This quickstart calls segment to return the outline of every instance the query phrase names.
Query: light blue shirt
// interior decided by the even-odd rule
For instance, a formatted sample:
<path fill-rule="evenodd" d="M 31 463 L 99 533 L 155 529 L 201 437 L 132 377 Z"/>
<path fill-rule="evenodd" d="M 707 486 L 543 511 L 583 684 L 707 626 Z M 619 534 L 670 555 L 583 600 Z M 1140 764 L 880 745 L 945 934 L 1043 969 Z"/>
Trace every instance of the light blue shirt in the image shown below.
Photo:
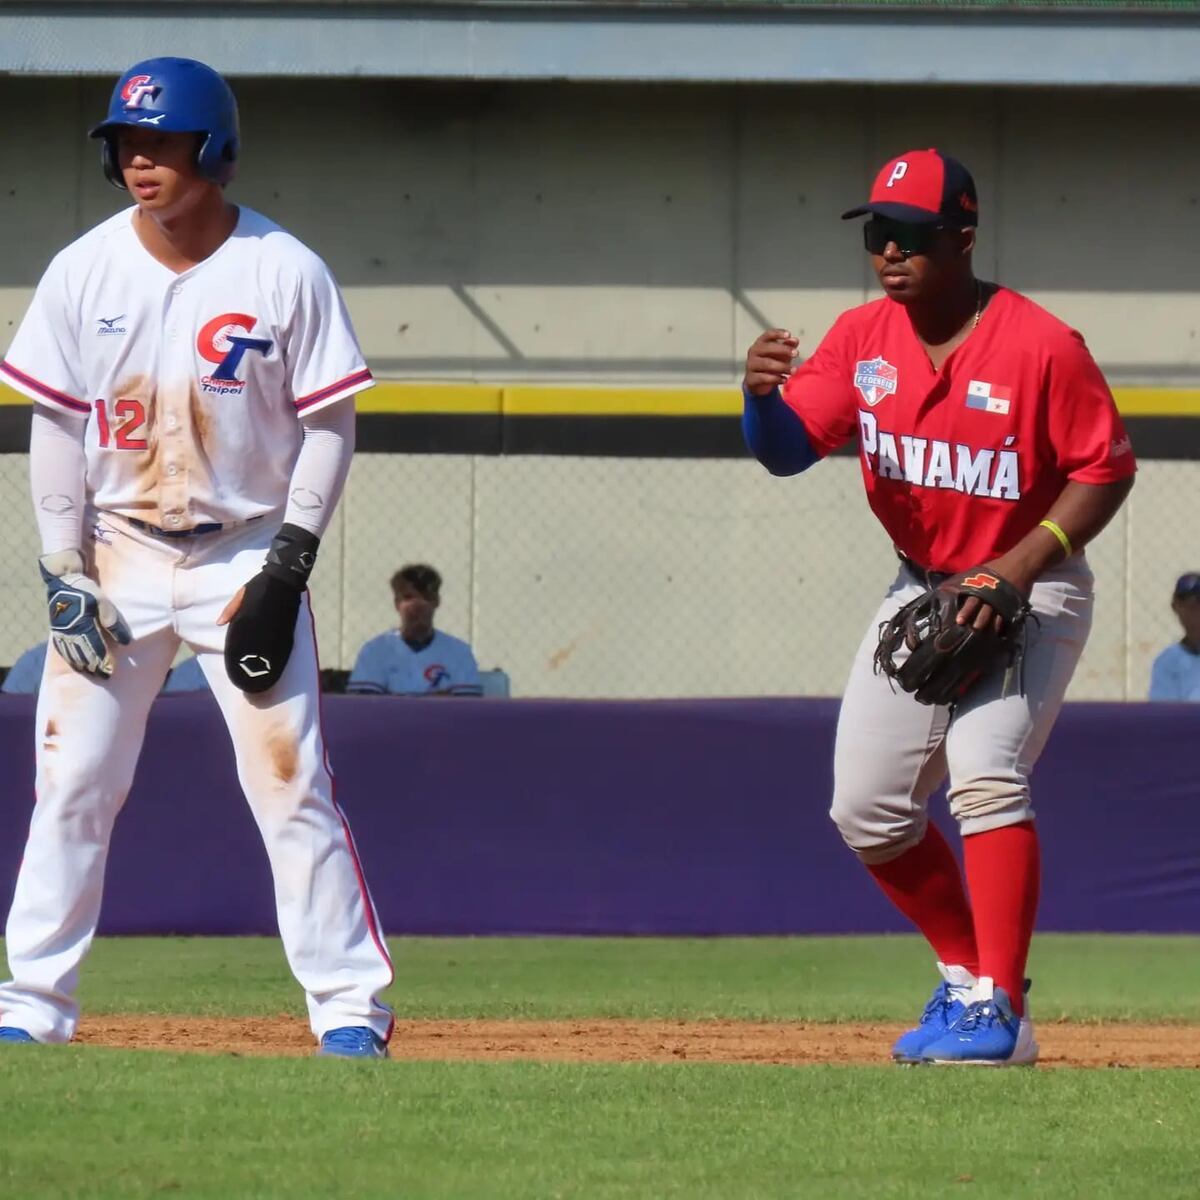
<path fill-rule="evenodd" d="M 23 652 L 11 668 L 4 680 L 1 690 L 7 694 L 37 694 L 39 690 L 49 642 L 44 642 Z"/>
<path fill-rule="evenodd" d="M 199 661 L 194 655 L 180 663 L 170 672 L 162 690 L 164 694 L 178 693 L 207 690 L 208 683 L 200 667 Z"/>
<path fill-rule="evenodd" d="M 1152 668 L 1149 699 L 1153 701 L 1185 701 L 1200 702 L 1200 654 L 1192 653 L 1180 642 L 1167 647 L 1155 659 Z"/>
<path fill-rule="evenodd" d="M 48 643 L 42 643 L 24 652 L 9 671 L 0 690 L 7 694 L 38 694 L 44 669 Z M 162 689 L 162 693 L 176 693 L 203 690 L 208 686 L 197 660 L 194 656 L 183 662 L 170 673 Z"/>
<path fill-rule="evenodd" d="M 441 693 L 457 695 L 480 696 L 482 691 L 477 664 L 469 643 L 437 630 L 428 646 L 414 652 L 404 640 L 397 628 L 369 640 L 361 649 L 347 685 L 347 692 L 402 695 L 423 695 Z"/>

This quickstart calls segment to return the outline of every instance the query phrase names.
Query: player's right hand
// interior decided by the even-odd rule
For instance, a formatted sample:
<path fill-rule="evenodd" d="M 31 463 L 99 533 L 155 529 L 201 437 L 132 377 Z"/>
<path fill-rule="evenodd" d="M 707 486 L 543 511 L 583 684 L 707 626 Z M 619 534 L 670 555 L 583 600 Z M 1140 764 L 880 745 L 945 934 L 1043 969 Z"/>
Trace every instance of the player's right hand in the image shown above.
<path fill-rule="evenodd" d="M 792 371 L 798 352 L 798 339 L 785 329 L 770 329 L 759 336 L 750 348 L 747 354 L 743 387 L 753 394 L 763 396 L 785 383 Z"/>
<path fill-rule="evenodd" d="M 43 556 L 39 561 L 39 569 L 47 587 L 51 643 L 60 656 L 76 671 L 104 677 L 111 676 L 115 665 L 107 635 L 124 646 L 131 642 L 131 631 L 120 613 L 95 582 L 84 574 L 84 563 L 81 551 L 73 549 Z"/>
<path fill-rule="evenodd" d="M 290 659 L 302 597 L 315 562 L 320 540 L 315 533 L 285 522 L 271 543 L 263 569 L 237 592 L 218 617 L 218 625 L 227 627 L 224 655 L 227 676 L 240 690 L 252 694 L 268 691 L 279 682 Z"/>

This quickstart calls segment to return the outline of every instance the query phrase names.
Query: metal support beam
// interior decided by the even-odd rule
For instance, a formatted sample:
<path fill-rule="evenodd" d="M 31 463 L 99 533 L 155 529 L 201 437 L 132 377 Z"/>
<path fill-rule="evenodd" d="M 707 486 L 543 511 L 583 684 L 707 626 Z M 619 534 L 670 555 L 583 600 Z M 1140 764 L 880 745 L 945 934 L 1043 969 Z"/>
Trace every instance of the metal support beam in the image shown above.
<path fill-rule="evenodd" d="M 1188 86 L 1200 82 L 1200 15 L 1022 11 L 946 12 L 847 9 L 705 8 L 491 5 L 408 5 L 326 2 L 197 5 L 159 0 L 154 3 L 0 5 L 0 71 L 25 74 L 115 74 L 139 57 L 173 52 L 201 58 L 231 76 L 287 76 L 525 80 L 548 79 L 757 83 L 940 84 L 994 86 Z"/>

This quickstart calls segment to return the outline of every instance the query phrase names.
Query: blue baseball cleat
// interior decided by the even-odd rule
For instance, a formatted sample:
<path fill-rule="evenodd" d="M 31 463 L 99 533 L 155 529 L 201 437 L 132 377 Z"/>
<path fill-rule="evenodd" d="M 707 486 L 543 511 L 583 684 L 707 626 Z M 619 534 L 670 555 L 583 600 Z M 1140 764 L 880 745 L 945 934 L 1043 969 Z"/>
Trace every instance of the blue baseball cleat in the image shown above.
<path fill-rule="evenodd" d="M 939 961 L 937 967 L 942 979 L 926 1006 L 917 1026 L 901 1035 L 892 1048 L 893 1061 L 903 1064 L 921 1063 L 923 1053 L 928 1046 L 945 1035 L 956 1020 L 965 1012 L 968 997 L 977 980 L 965 967 L 954 965 L 947 966 Z"/>
<path fill-rule="evenodd" d="M 982 977 L 964 1012 L 944 1035 L 926 1047 L 921 1061 L 938 1065 L 966 1065 L 999 1066 L 1032 1065 L 1037 1061 L 1039 1049 L 1033 1035 L 1032 1020 L 1016 1016 L 1004 988 L 994 987 L 991 978 Z"/>
<path fill-rule="evenodd" d="M 388 1058 L 388 1050 L 386 1042 L 369 1028 L 357 1026 L 348 1026 L 330 1030 L 322 1036 L 316 1056 L 375 1059 Z"/>
<path fill-rule="evenodd" d="M 26 1030 L 16 1027 L 6 1027 L 0 1027 L 0 1042 L 19 1044 L 36 1044 L 36 1039 Z"/>

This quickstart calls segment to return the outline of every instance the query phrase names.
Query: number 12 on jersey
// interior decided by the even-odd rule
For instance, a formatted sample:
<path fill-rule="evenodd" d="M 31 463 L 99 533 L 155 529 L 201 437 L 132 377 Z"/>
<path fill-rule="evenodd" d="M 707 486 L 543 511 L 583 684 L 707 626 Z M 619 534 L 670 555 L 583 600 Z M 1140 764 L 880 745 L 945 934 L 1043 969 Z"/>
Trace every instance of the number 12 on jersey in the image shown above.
<path fill-rule="evenodd" d="M 142 401 L 134 399 L 119 399 L 113 406 L 113 413 L 116 421 L 115 436 L 115 448 L 121 450 L 147 450 L 146 438 L 132 437 L 133 433 L 145 423 L 145 411 Z M 103 448 L 110 448 L 114 443 L 105 399 L 95 400 L 99 434 L 99 445 Z"/>

